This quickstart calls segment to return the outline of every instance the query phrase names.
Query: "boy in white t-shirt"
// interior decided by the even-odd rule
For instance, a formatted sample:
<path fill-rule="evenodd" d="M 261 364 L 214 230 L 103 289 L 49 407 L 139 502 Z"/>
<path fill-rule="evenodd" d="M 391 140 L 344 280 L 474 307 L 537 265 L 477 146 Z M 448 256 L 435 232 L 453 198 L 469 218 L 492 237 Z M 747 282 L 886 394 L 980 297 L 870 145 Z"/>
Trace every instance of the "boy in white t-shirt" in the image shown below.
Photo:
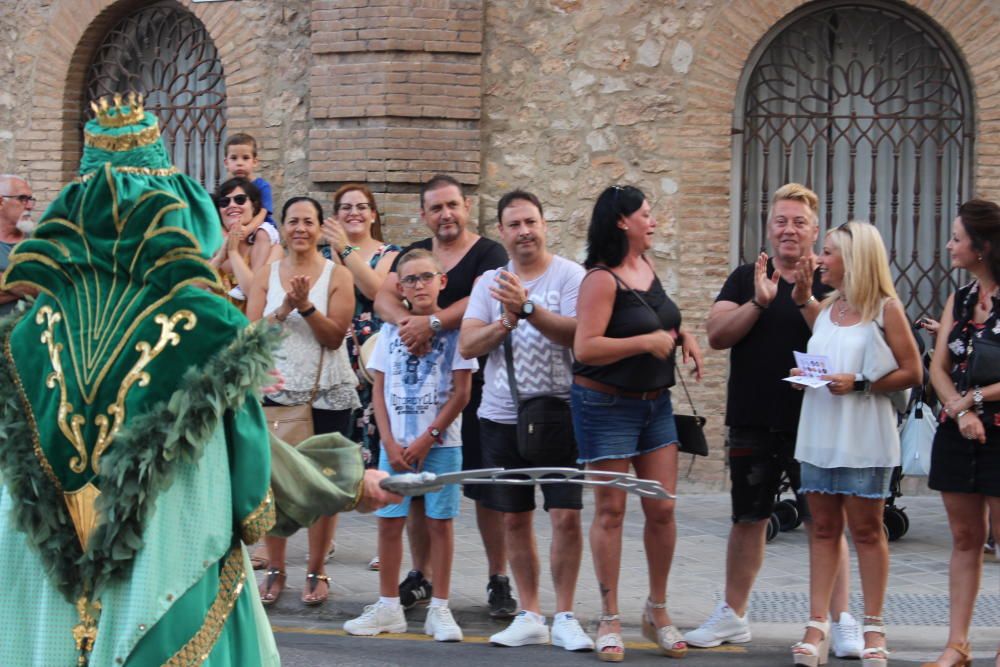
<path fill-rule="evenodd" d="M 458 350 L 459 330 L 439 331 L 431 340 L 431 350 L 420 357 L 410 354 L 395 325 L 384 323 L 368 366 L 373 375 L 373 407 L 382 442 L 381 469 L 393 474 L 424 471 L 440 474 L 461 471 L 461 413 L 470 397 L 472 372 L 479 367 L 476 359 L 464 360 Z M 346 631 L 353 635 L 376 635 L 382 632 L 406 632 L 407 624 L 398 594 L 398 583 L 403 552 L 402 537 L 409 508 L 409 497 L 401 503 L 378 509 L 378 552 L 380 556 L 380 600 L 366 607 L 362 615 L 343 624 Z M 453 554 L 453 519 L 458 513 L 460 497 L 458 485 L 448 485 L 423 497 L 429 531 L 432 569 L 435 574 L 434 590 L 424 627 L 425 633 L 440 641 L 462 641 L 462 632 L 447 607 Z M 397 265 L 398 289 L 411 305 L 413 315 L 431 315 L 439 310 L 437 299 L 448 280 L 438 259 L 424 249 L 413 249 L 401 257 Z"/>

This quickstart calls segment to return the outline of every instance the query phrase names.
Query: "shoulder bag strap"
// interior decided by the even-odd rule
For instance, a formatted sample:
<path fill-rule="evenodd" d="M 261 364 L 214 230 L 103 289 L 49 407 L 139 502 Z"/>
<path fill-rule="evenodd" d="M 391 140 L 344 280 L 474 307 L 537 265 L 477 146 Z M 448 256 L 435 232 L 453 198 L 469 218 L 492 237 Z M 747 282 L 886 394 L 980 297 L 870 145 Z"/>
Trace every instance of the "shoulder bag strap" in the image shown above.
<path fill-rule="evenodd" d="M 321 352 L 317 370 L 309 401 L 310 406 L 314 403 L 318 394 L 324 358 L 326 349 L 321 344 Z"/>
<path fill-rule="evenodd" d="M 512 351 L 512 344 L 510 339 L 513 332 L 508 332 L 503 341 L 504 352 L 508 377 L 508 382 L 515 409 L 520 403 L 519 395 L 516 383 Z"/>

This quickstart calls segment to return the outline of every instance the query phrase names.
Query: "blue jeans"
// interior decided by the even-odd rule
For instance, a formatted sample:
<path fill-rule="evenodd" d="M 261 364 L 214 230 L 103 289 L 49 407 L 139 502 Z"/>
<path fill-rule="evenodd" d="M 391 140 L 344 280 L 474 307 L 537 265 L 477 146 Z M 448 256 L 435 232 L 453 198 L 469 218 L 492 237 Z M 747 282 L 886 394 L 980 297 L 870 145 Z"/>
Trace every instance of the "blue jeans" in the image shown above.
<path fill-rule="evenodd" d="M 571 387 L 571 402 L 574 430 L 578 448 L 577 462 L 582 464 L 603 460 L 632 458 L 678 442 L 669 390 L 654 399 L 628 398 L 585 388 L 574 383 Z"/>

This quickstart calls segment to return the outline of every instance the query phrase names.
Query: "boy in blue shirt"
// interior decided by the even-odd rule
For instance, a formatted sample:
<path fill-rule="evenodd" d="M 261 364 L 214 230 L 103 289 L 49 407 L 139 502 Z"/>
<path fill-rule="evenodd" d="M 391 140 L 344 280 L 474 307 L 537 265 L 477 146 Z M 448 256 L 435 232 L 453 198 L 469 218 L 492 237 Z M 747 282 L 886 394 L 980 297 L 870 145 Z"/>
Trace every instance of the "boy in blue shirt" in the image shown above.
<path fill-rule="evenodd" d="M 238 133 L 228 137 L 225 143 L 225 153 L 224 164 L 230 178 L 239 177 L 249 180 L 258 188 L 261 194 L 262 206 L 261 211 L 256 215 L 246 231 L 248 235 L 257 229 L 261 224 L 266 223 L 270 226 L 268 233 L 272 238 L 272 243 L 276 244 L 281 241 L 277 237 L 277 229 L 272 215 L 273 211 L 273 204 L 271 186 L 266 180 L 260 177 L 255 177 L 255 172 L 259 165 L 256 141 L 252 135 L 245 133 Z"/>
<path fill-rule="evenodd" d="M 380 468 L 392 474 L 426 471 L 438 474 L 461 471 L 461 414 L 470 397 L 472 372 L 478 368 L 476 359 L 466 360 L 458 353 L 458 329 L 437 332 L 430 342 L 430 351 L 420 356 L 412 355 L 400 338 L 398 327 L 387 322 L 381 330 L 368 367 L 374 378 L 372 400 L 382 444 Z M 404 502 L 377 510 L 380 593 L 379 601 L 366 607 L 362 615 L 343 624 L 346 631 L 353 635 L 376 635 L 383 632 L 406 632 L 407 626 L 397 587 L 403 552 L 402 538 L 409 507 L 409 497 Z M 448 485 L 424 496 L 431 551 L 431 563 L 436 579 L 423 631 L 438 641 L 461 641 L 463 636 L 447 605 L 454 546 L 453 519 L 458 514 L 460 495 L 457 485 Z M 437 297 L 448 280 L 438 259 L 427 250 L 415 249 L 404 254 L 397 263 L 398 290 L 411 303 L 413 315 L 431 315 L 440 310 Z"/>

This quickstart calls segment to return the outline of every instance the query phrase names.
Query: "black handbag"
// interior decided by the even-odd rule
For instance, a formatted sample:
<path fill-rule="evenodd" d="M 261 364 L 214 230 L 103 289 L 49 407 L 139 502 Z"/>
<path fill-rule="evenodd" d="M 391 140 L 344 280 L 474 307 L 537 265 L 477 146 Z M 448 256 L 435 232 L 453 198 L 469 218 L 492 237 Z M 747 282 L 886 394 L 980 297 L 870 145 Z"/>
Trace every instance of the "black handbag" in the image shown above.
<path fill-rule="evenodd" d="M 520 457 L 536 466 L 565 466 L 575 463 L 577 449 L 573 429 L 571 410 L 567 401 L 555 396 L 540 396 L 521 401 L 517 390 L 510 337 L 506 336 L 503 342 L 509 385 L 514 403 L 517 409 L 517 447 Z"/>
<path fill-rule="evenodd" d="M 981 387 L 1000 382 L 1000 343 L 986 339 L 972 339 L 970 346 L 970 353 L 968 358 L 967 375 L 969 387 L 977 386 Z"/>

